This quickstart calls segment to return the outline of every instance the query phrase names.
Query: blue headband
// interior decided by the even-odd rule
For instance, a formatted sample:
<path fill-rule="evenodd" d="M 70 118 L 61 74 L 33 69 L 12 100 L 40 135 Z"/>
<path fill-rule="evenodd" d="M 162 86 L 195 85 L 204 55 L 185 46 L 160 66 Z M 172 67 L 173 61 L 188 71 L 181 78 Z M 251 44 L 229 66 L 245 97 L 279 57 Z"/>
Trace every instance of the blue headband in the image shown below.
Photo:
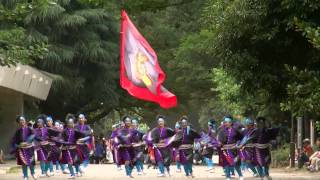
<path fill-rule="evenodd" d="M 228 117 L 226 117 L 225 119 L 224 117 L 224 122 L 232 122 L 232 119 Z"/>
<path fill-rule="evenodd" d="M 157 121 L 160 122 L 158 121 L 163 121 L 164 123 L 165 119 L 161 117 L 160 118 L 159 117 Z"/>
<path fill-rule="evenodd" d="M 248 119 L 245 119 L 245 125 L 251 125 L 255 123 L 249 118 L 246 118 Z"/>
<path fill-rule="evenodd" d="M 37 118 L 37 123 L 44 123 L 43 119 L 39 118 L 38 120 Z"/>
<path fill-rule="evenodd" d="M 138 121 L 135 119 L 133 119 L 132 122 L 132 124 L 138 124 Z"/>
<path fill-rule="evenodd" d="M 52 117 L 50 116 L 49 115 L 46 119 L 46 121 L 53 121 Z"/>
<path fill-rule="evenodd" d="M 79 114 L 78 118 L 79 117 L 81 119 L 85 119 L 85 115 L 83 114 Z"/>
<path fill-rule="evenodd" d="M 22 120 L 26 121 L 25 117 L 21 116 L 19 117 L 19 121 L 24 121 Z"/>

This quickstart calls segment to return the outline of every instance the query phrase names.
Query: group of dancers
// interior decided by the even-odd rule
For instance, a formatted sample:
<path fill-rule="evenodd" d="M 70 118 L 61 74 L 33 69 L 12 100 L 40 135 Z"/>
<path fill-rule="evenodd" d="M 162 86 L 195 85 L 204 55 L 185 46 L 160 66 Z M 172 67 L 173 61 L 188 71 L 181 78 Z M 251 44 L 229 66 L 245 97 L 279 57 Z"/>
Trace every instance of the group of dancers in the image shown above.
<path fill-rule="evenodd" d="M 240 180 L 245 179 L 241 169 L 241 165 L 245 165 L 253 174 L 253 176 L 263 179 L 272 179 L 269 175 L 269 166 L 271 162 L 270 145 L 270 141 L 276 138 L 279 128 L 266 128 L 266 119 L 262 117 L 258 117 L 255 122 L 247 117 L 243 125 L 238 121 L 233 119 L 230 115 L 225 116 L 222 122 L 219 126 L 215 120 L 211 119 L 208 123 L 208 131 L 197 132 L 190 123 L 187 116 L 183 116 L 175 125 L 174 130 L 166 126 L 166 120 L 165 116 L 160 115 L 156 117 L 157 127 L 150 130 L 145 134 L 139 130 L 139 125 L 137 120 L 128 116 L 123 117 L 121 123 L 113 126 L 113 131 L 111 137 L 112 150 L 115 162 L 118 167 L 125 166 L 125 172 L 128 177 L 133 178 L 132 171 L 135 166 L 139 175 L 144 174 L 143 169 L 144 155 L 148 157 L 150 163 L 157 167 L 159 177 L 171 176 L 170 165 L 175 161 L 179 170 L 182 164 L 186 177 L 194 177 L 193 169 L 194 149 L 195 142 L 200 142 L 201 148 L 201 155 L 205 157 L 207 163 L 212 163 L 213 152 L 217 152 L 219 156 L 219 163 L 223 168 L 227 180 L 231 179 L 232 174 L 236 171 Z"/>
<path fill-rule="evenodd" d="M 187 116 L 183 116 L 175 125 L 174 129 L 169 128 L 166 124 L 166 117 L 159 114 L 156 118 L 157 126 L 145 133 L 140 131 L 138 120 L 127 116 L 123 117 L 121 124 L 112 126 L 111 144 L 114 161 L 119 168 L 123 165 L 125 166 L 125 172 L 128 177 L 132 178 L 132 172 L 135 166 L 139 175 L 144 174 L 144 161 L 147 156 L 151 164 L 158 168 L 158 177 L 171 176 L 170 165 L 175 161 L 179 171 L 182 165 L 187 177 L 194 177 L 193 166 L 195 144 L 200 144 L 200 154 L 205 157 L 207 163 L 212 163 L 212 157 L 215 151 L 219 156 L 219 163 L 223 168 L 227 180 L 229 180 L 234 171 L 239 175 L 239 179 L 244 179 L 240 165 L 244 165 L 257 177 L 269 179 L 269 165 L 271 161 L 270 146 L 270 141 L 276 138 L 278 132 L 278 128 L 266 128 L 266 119 L 262 117 L 258 117 L 255 122 L 249 118 L 242 124 L 228 115 L 224 117 L 222 123 L 218 125 L 216 121 L 212 119 L 208 121 L 208 130 L 199 132 L 192 128 Z M 28 170 L 33 179 L 37 179 L 35 172 L 35 159 L 39 161 L 42 177 L 49 177 L 54 175 L 53 170 L 54 164 L 58 170 L 59 166 L 62 172 L 70 174 L 69 178 L 73 179 L 77 176 L 81 176 L 89 162 L 90 150 L 94 149 L 94 141 L 93 130 L 86 123 L 86 117 L 81 113 L 77 118 L 73 115 L 67 115 L 65 122 L 55 121 L 49 116 L 42 115 L 38 116 L 35 123 L 30 125 L 25 117 L 20 116 L 16 119 L 19 126 L 15 133 L 11 143 L 12 149 L 12 153 L 16 156 L 17 164 L 22 166 L 23 176 L 24 180 L 28 180 Z"/>
<path fill-rule="evenodd" d="M 74 115 L 67 115 L 65 124 L 59 121 L 54 121 L 51 116 L 39 115 L 34 124 L 30 124 L 24 116 L 19 116 L 16 120 L 19 126 L 15 133 L 11 143 L 12 154 L 15 154 L 17 160 L 17 164 L 22 166 L 23 178 L 24 180 L 28 180 L 28 168 L 30 171 L 31 176 L 34 180 L 38 179 L 35 173 L 35 160 L 39 161 L 41 172 L 40 177 L 49 177 L 54 175 L 54 164 L 57 170 L 61 169 L 62 173 L 70 175 L 69 179 L 73 179 L 77 176 L 81 176 L 89 162 L 89 158 L 90 148 L 94 147 L 93 135 L 92 137 L 93 132 L 89 125 L 86 124 L 86 117 L 82 114 L 80 114 L 77 119 Z"/>

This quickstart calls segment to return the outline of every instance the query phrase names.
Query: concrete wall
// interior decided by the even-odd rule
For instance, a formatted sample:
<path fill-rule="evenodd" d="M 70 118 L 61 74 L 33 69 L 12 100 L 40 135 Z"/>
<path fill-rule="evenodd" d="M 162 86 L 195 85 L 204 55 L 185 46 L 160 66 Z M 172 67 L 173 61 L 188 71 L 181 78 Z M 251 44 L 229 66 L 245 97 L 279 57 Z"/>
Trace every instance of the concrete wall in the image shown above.
<path fill-rule="evenodd" d="M 22 65 L 18 64 L 16 67 L 12 66 L 13 67 L 0 66 L 0 86 L 5 87 L 24 94 L 27 95 L 37 98 L 37 99 L 46 100 L 47 97 L 51 87 L 52 81 L 52 79 L 43 72 L 40 71 L 30 66 Z"/>
<path fill-rule="evenodd" d="M 17 127 L 16 121 L 15 120 L 16 116 L 23 113 L 24 95 L 15 91 L 6 88 L 0 87 L 0 149 L 4 150 L 5 154 L 9 154 L 9 144 L 12 137 Z"/>

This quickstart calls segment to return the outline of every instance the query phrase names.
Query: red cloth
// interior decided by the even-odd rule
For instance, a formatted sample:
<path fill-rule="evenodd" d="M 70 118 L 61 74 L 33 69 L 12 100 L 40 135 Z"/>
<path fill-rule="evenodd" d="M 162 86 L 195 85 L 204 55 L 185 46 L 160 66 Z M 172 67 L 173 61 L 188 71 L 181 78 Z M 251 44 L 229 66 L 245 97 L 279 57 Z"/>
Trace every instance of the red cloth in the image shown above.
<path fill-rule="evenodd" d="M 165 79 L 165 73 L 161 69 L 158 62 L 156 53 L 145 39 L 139 32 L 131 21 L 124 10 L 122 12 L 121 35 L 120 57 L 121 61 L 120 76 L 120 83 L 123 88 L 127 90 L 129 94 L 139 99 L 155 102 L 159 104 L 163 108 L 169 108 L 173 107 L 177 105 L 177 100 L 176 96 L 163 87 L 162 84 Z"/>
<path fill-rule="evenodd" d="M 303 147 L 303 151 L 305 152 L 308 157 L 309 157 L 313 154 L 313 150 L 311 146 L 312 145 L 307 145 Z"/>
<path fill-rule="evenodd" d="M 153 148 L 151 147 L 148 148 L 148 152 L 151 162 L 154 163 L 155 163 L 155 153 Z"/>

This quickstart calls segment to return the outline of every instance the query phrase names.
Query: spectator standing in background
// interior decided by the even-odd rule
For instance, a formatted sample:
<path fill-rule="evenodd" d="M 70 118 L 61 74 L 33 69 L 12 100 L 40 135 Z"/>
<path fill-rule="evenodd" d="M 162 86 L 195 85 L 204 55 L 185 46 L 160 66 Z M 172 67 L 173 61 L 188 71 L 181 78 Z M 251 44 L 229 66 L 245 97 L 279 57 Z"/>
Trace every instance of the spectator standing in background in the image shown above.
<path fill-rule="evenodd" d="M 105 153 L 105 149 L 101 139 L 100 138 L 96 140 L 95 143 L 94 159 L 94 163 L 96 164 L 100 164 L 102 159 L 103 159 Z"/>

